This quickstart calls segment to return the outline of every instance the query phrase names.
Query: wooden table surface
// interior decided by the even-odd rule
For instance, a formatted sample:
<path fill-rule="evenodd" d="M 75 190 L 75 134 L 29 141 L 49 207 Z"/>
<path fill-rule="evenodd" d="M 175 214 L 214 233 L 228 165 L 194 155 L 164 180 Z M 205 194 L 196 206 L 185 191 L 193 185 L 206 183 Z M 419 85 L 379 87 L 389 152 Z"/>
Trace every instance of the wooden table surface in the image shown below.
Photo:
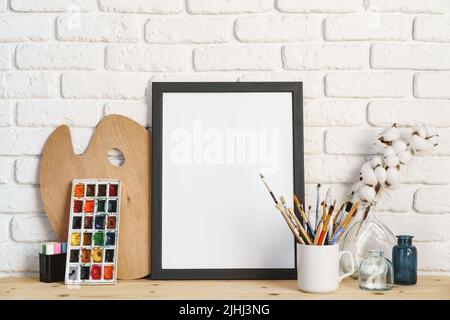
<path fill-rule="evenodd" d="M 40 283 L 37 278 L 0 278 L 0 299 L 139 299 L 276 299 L 403 299 L 450 299 L 450 276 L 421 276 L 415 286 L 395 286 L 392 290 L 384 292 L 372 292 L 360 290 L 356 281 L 348 278 L 342 282 L 338 291 L 327 294 L 310 294 L 301 292 L 297 288 L 295 280 L 234 280 L 212 281 L 207 280 L 191 281 L 156 281 L 144 279 L 118 281 L 117 285 L 77 286 L 67 286 L 62 283 Z"/>

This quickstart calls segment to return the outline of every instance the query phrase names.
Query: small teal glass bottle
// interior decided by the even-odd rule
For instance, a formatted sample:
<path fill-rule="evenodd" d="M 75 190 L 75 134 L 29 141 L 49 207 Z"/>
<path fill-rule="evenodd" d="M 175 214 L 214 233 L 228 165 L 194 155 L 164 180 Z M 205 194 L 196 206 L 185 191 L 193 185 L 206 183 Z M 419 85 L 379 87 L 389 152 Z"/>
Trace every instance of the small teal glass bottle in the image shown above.
<path fill-rule="evenodd" d="M 412 240 L 413 236 L 407 235 L 397 235 L 398 240 L 398 244 L 393 247 L 392 257 L 393 261 L 394 277 L 394 283 L 401 285 L 412 285 L 416 284 L 417 280 L 417 251 L 416 247 L 412 245 Z"/>

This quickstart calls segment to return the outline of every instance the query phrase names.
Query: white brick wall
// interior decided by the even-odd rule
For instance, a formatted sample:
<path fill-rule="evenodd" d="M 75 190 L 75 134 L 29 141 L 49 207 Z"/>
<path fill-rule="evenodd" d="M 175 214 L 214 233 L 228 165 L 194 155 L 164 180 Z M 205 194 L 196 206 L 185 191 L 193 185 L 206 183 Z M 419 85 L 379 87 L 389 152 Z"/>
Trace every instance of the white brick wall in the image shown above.
<path fill-rule="evenodd" d="M 95 45 L 87 45 L 79 44 L 75 45 L 55 44 L 48 45 L 36 44 L 25 44 L 23 45 L 19 45 L 16 50 L 16 65 L 18 69 L 31 70 L 41 69 L 54 70 L 95 70 L 103 67 L 103 48 Z"/>
<path fill-rule="evenodd" d="M 72 10 L 85 11 L 90 11 L 96 8 L 96 0 L 58 0 L 54 1 L 42 0 L 10 0 L 11 9 L 14 11 L 21 12 L 64 12 L 71 8 Z"/>
<path fill-rule="evenodd" d="M 289 16 L 271 15 L 269 16 L 250 16 L 242 18 L 238 18 L 235 25 L 236 37 L 243 42 L 284 42 L 311 41 L 319 39 L 321 35 L 321 20 L 316 17 L 304 16 Z"/>
<path fill-rule="evenodd" d="M 445 42 L 450 42 L 450 17 L 446 16 L 418 16 L 414 22 L 414 40 L 428 41 Z"/>
<path fill-rule="evenodd" d="M 434 156 L 413 159 L 399 189 L 381 196 L 376 213 L 395 233 L 412 233 L 419 248 L 419 270 L 450 273 L 450 104 L 450 1 L 446 0 L 72 0 L 0 0 L 0 275 L 15 275 L 37 271 L 37 242 L 55 239 L 40 201 L 38 170 L 43 144 L 56 125 L 65 123 L 71 126 L 75 152 L 81 154 L 86 148 L 95 126 L 104 115 L 117 113 L 129 116 L 147 127 L 151 127 L 151 81 L 304 81 L 305 173 L 307 203 L 313 204 L 316 183 L 323 183 L 322 198 L 329 188 L 341 200 L 357 179 L 360 167 L 365 160 L 377 151 L 371 143 L 382 128 L 396 121 L 402 127 L 420 120 L 437 126 L 442 142 Z"/>

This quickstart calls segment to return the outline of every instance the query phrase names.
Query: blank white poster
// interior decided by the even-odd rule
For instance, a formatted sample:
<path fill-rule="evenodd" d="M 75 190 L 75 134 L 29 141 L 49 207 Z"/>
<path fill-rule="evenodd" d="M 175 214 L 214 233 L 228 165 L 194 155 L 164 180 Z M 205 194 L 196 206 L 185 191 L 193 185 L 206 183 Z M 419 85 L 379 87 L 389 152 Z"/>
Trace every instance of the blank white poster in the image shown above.
<path fill-rule="evenodd" d="M 292 94 L 288 92 L 231 93 L 163 93 L 162 220 L 162 269 L 295 268 L 294 240 L 289 228 L 280 213 L 275 209 L 275 205 L 259 176 L 259 171 L 266 176 L 277 196 L 283 195 L 291 202 L 293 191 L 293 163 Z"/>

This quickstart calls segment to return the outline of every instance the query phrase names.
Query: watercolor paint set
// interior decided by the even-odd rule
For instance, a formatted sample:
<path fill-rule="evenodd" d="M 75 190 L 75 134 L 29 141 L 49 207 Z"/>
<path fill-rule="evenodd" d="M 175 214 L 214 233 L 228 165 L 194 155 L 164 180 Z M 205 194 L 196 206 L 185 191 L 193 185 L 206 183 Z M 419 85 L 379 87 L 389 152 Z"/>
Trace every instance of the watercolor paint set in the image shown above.
<path fill-rule="evenodd" d="M 72 181 L 70 213 L 65 281 L 66 284 L 112 284 L 116 283 L 119 231 L 120 205 L 121 184 L 119 179 L 102 179 L 98 180 L 86 179 L 77 179 Z"/>

